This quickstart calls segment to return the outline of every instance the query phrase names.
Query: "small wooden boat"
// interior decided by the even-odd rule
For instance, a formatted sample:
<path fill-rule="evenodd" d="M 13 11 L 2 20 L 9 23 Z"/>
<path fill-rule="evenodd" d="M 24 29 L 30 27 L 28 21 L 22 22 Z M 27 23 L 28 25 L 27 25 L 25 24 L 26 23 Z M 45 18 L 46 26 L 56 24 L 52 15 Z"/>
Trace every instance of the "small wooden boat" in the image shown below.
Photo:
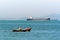
<path fill-rule="evenodd" d="M 17 30 L 13 30 L 13 32 L 30 32 L 31 28 L 25 28 L 27 29 Z"/>

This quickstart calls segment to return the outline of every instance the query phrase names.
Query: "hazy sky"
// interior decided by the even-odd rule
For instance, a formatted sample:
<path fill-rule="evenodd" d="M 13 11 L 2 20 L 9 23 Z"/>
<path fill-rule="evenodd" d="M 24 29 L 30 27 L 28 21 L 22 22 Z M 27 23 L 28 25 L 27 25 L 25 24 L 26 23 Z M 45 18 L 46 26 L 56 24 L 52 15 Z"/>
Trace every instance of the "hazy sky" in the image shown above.
<path fill-rule="evenodd" d="M 58 14 L 60 13 L 60 0 L 0 0 L 0 19 L 19 19 L 24 18 L 30 16 L 37 17 L 41 17 L 49 15 L 54 13 L 55 15 L 55 13 Z"/>

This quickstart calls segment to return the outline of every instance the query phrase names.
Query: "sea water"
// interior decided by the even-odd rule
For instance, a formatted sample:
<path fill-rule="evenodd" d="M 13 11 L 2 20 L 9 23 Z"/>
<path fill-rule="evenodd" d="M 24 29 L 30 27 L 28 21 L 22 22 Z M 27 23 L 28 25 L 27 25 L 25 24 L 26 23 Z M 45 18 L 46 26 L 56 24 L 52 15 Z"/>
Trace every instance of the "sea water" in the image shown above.
<path fill-rule="evenodd" d="M 60 40 L 60 21 L 56 20 L 46 21 L 33 21 L 19 20 L 0 20 L 0 40 Z M 24 29 L 28 27 L 32 28 L 30 32 L 15 32 L 11 31 L 14 29 L 18 29 L 20 26 L 23 30 Z"/>

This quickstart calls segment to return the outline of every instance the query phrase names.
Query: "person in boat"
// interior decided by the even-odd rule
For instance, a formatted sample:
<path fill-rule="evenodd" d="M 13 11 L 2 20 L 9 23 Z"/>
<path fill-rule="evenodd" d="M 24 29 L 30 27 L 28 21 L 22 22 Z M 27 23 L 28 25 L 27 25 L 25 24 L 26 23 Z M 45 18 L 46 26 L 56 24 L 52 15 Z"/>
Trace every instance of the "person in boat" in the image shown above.
<path fill-rule="evenodd" d="M 31 30 L 31 28 L 26 28 L 26 30 Z"/>
<path fill-rule="evenodd" d="M 18 30 L 20 30 L 21 32 L 22 28 L 20 26 Z"/>

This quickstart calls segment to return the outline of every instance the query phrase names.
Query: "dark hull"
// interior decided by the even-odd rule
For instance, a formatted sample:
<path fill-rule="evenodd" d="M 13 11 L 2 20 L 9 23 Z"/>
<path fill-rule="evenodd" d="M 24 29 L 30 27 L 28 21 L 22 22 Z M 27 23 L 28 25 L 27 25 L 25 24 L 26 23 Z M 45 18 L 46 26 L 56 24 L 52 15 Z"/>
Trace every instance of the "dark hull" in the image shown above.
<path fill-rule="evenodd" d="M 13 32 L 30 32 L 30 30 L 13 30 Z"/>
<path fill-rule="evenodd" d="M 42 18 L 38 19 L 27 19 L 27 21 L 32 20 L 50 20 L 50 18 Z"/>

